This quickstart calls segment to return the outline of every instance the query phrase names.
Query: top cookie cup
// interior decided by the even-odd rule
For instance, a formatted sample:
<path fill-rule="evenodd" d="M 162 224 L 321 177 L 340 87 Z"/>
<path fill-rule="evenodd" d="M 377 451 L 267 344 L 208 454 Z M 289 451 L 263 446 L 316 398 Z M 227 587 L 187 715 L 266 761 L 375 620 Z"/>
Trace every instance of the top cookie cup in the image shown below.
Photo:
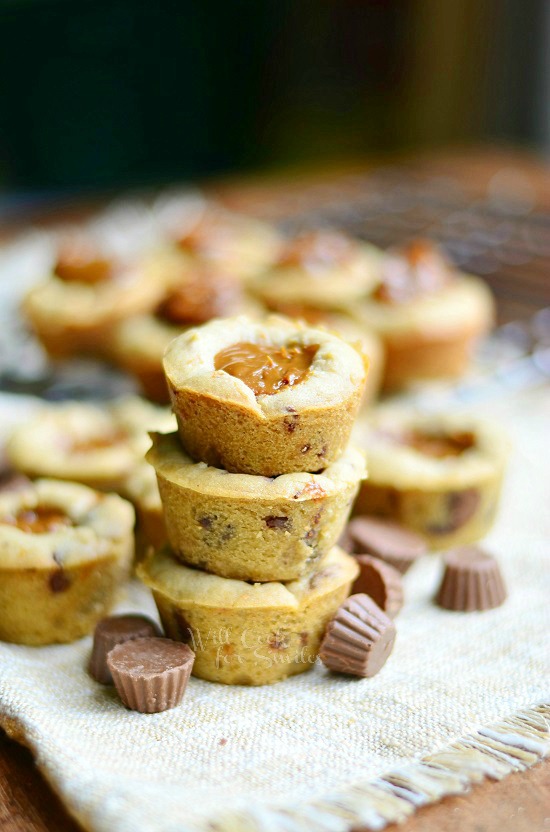
<path fill-rule="evenodd" d="M 242 316 L 230 319 L 214 321 L 179 336 L 166 348 L 164 367 L 181 440 L 188 453 L 194 458 L 230 472 L 274 476 L 297 471 L 318 472 L 338 458 L 347 444 L 364 388 L 368 361 L 356 348 L 329 331 L 275 316 L 258 323 Z"/>

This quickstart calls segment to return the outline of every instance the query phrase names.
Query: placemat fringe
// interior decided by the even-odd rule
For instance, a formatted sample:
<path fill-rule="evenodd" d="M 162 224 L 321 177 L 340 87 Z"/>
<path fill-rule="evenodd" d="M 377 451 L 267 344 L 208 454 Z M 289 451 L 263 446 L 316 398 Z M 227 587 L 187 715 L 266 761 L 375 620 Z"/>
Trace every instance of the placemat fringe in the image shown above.
<path fill-rule="evenodd" d="M 453 743 L 447 748 L 416 762 L 397 768 L 380 778 L 353 787 L 293 810 L 257 807 L 231 812 L 208 826 L 210 832 L 349 832 L 353 830 L 383 830 L 389 823 L 403 822 L 419 808 L 448 796 L 466 793 L 475 784 L 487 778 L 501 780 L 509 774 L 529 768 L 550 753 L 550 704 L 540 704 L 524 710 L 481 729 Z"/>

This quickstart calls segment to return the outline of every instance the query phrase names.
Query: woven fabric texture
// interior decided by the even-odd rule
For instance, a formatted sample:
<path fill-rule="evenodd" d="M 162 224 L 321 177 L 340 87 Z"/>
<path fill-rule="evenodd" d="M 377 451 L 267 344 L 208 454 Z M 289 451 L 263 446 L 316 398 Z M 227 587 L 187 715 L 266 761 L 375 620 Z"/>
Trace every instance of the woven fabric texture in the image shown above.
<path fill-rule="evenodd" d="M 99 686 L 85 673 L 91 639 L 67 646 L 28 648 L 0 643 L 0 724 L 31 747 L 39 764 L 69 809 L 86 828 L 103 832 L 167 832 L 215 829 L 308 829 L 345 830 L 359 821 L 375 829 L 426 801 L 462 789 L 484 772 L 496 777 L 535 761 L 547 749 L 543 703 L 550 703 L 550 603 L 549 515 L 550 467 L 547 456 L 550 391 L 541 390 L 501 397 L 482 409 L 509 428 L 514 448 L 498 520 L 485 545 L 499 557 L 510 595 L 502 608 L 482 613 L 452 613 L 439 609 L 431 602 L 442 571 L 438 556 L 427 556 L 405 576 L 407 602 L 397 621 L 398 635 L 394 652 L 384 669 L 372 680 L 352 680 L 331 675 L 320 666 L 288 681 L 264 688 L 225 687 L 192 679 L 181 707 L 155 716 L 125 711 L 113 690 Z M 120 610 L 154 610 L 147 591 L 133 583 Z"/>

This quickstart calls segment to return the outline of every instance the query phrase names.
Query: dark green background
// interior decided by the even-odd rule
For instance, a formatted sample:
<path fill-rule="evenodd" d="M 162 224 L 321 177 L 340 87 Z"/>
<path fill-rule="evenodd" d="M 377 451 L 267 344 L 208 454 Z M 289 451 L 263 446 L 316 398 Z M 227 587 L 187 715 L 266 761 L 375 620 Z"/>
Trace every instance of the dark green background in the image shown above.
<path fill-rule="evenodd" d="M 339 157 L 407 146 L 407 134 L 399 119 L 399 98 L 408 70 L 405 47 L 418 4 L 397 0 L 255 0 L 148 2 L 141 0 L 0 0 L 0 184 L 6 191 L 44 191 L 98 189 L 165 182 L 225 171 L 320 158 Z M 524 93 L 535 71 L 531 50 L 524 47 L 533 34 L 544 0 L 528 0 L 529 13 L 517 17 L 517 5 L 505 0 L 497 7 L 505 12 L 494 25 L 513 27 L 515 53 L 497 56 L 509 78 L 507 95 L 501 95 L 497 121 L 487 119 L 473 139 L 496 135 L 514 139 L 535 140 L 531 101 Z"/>

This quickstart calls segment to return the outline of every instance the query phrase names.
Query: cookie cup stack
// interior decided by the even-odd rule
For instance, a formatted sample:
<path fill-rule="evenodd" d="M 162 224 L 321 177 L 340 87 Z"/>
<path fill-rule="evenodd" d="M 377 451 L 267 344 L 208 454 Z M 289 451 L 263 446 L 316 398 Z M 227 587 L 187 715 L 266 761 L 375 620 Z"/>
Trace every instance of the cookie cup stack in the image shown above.
<path fill-rule="evenodd" d="M 153 434 L 153 445 L 146 458 L 155 468 L 165 516 L 169 546 L 148 556 L 137 572 L 151 588 L 168 635 L 189 643 L 197 653 L 193 674 L 209 680 L 233 684 L 268 684 L 312 667 L 327 622 L 347 595 L 359 569 L 354 560 L 336 546 L 366 469 L 364 455 L 348 442 L 366 378 L 366 362 L 356 348 L 330 333 L 273 316 L 260 324 L 243 317 L 210 323 L 179 336 L 166 351 L 164 365 L 178 427 L 178 434 Z"/>

